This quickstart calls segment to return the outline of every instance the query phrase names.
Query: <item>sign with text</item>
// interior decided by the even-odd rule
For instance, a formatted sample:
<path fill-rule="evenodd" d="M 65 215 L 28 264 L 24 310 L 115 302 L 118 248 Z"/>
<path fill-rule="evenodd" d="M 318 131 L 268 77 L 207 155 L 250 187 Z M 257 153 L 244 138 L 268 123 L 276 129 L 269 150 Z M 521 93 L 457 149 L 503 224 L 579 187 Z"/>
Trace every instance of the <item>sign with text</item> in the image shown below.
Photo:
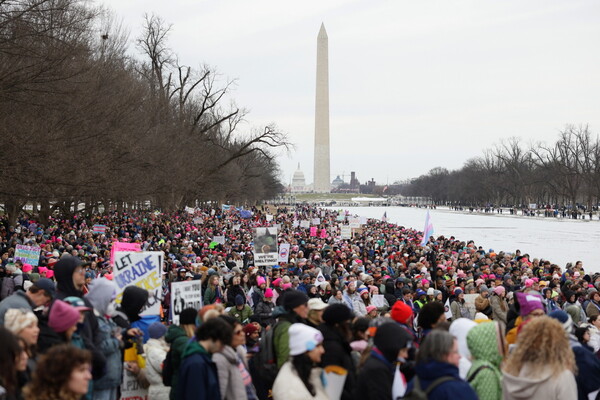
<path fill-rule="evenodd" d="M 126 368 L 126 361 L 123 366 L 123 374 L 121 386 L 121 393 L 120 400 L 147 400 L 148 396 L 148 389 L 144 389 L 134 374 Z"/>
<path fill-rule="evenodd" d="M 300 223 L 300 227 L 303 228 L 309 228 L 310 226 L 310 221 L 306 220 L 302 220 Z"/>
<path fill-rule="evenodd" d="M 352 217 L 354 218 L 349 218 L 349 226 L 352 228 L 360 228 L 361 224 L 361 222 L 360 217 Z"/>
<path fill-rule="evenodd" d="M 37 266 L 39 262 L 40 253 L 41 249 L 39 246 L 16 245 L 15 253 L 14 256 L 14 260 L 21 260 L 25 264 L 30 264 L 33 266 Z"/>
<path fill-rule="evenodd" d="M 350 225 L 342 225 L 340 229 L 340 234 L 342 239 L 351 239 L 352 237 L 352 229 Z"/>
<path fill-rule="evenodd" d="M 115 253 L 121 251 L 141 251 L 141 245 L 138 243 L 118 242 L 114 242 L 112 243 L 111 252 L 110 265 L 114 267 L 114 261 Z"/>
<path fill-rule="evenodd" d="M 189 281 L 173 282 L 171 285 L 171 312 L 173 324 L 179 325 L 179 317 L 182 311 L 187 308 L 193 308 L 198 310 L 202 307 L 201 280 L 193 280 Z"/>
<path fill-rule="evenodd" d="M 213 242 L 215 242 L 224 245 L 225 243 L 225 236 L 221 235 L 219 236 L 213 236 Z"/>
<path fill-rule="evenodd" d="M 139 315 L 159 315 L 160 311 L 160 303 L 162 296 L 162 278 L 163 252 L 116 252 L 115 256 L 113 273 L 115 282 L 118 286 L 118 290 L 116 302 L 120 303 L 124 289 L 128 286 L 134 285 L 146 289 L 149 293 L 148 302 Z"/>
<path fill-rule="evenodd" d="M 254 260 L 256 266 L 271 266 L 277 264 L 278 256 L 277 229 L 273 227 L 266 228 L 262 227 L 263 228 L 255 228 L 254 245 Z"/>
<path fill-rule="evenodd" d="M 288 243 L 283 243 L 279 245 L 279 248 L 278 263 L 287 263 L 289 260 L 290 244 Z"/>

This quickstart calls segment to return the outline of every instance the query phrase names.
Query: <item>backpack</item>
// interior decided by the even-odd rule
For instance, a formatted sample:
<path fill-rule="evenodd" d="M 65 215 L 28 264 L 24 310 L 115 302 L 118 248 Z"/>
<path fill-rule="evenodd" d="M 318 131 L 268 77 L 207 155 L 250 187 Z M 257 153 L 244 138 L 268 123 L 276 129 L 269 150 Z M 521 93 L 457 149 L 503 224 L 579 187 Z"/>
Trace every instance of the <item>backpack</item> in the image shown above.
<path fill-rule="evenodd" d="M 173 351 L 170 348 L 162 364 L 162 381 L 164 386 L 170 387 L 172 383 L 173 374 L 174 372 L 171 352 Z"/>
<path fill-rule="evenodd" d="M 16 283 L 14 277 L 8 276 L 2 280 L 2 284 L 0 290 L 0 300 L 2 300 L 11 295 L 15 292 L 16 287 Z"/>
<path fill-rule="evenodd" d="M 275 350 L 274 335 L 276 328 L 280 325 L 277 322 L 272 328 L 264 333 L 261 339 L 259 349 L 252 359 L 253 362 L 256 367 L 255 371 L 258 378 L 267 386 L 271 388 L 274 382 L 278 372 L 277 362 Z"/>
<path fill-rule="evenodd" d="M 426 390 L 422 390 L 420 384 L 419 379 L 415 375 L 413 387 L 411 392 L 407 393 L 403 399 L 410 400 L 427 400 L 430 393 L 438 386 L 446 382 L 455 380 L 455 378 L 447 376 L 445 377 L 441 377 L 433 381 Z"/>

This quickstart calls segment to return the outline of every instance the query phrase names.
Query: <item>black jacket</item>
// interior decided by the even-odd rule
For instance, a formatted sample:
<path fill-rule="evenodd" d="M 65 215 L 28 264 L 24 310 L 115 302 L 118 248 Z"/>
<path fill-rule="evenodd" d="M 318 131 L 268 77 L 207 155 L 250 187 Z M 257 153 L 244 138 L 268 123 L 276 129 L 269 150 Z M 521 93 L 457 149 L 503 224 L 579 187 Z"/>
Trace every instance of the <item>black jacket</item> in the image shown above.
<path fill-rule="evenodd" d="M 371 354 L 365 362 L 359 372 L 356 387 L 354 398 L 364 400 L 386 400 L 392 398 L 392 388 L 394 376 L 394 369 L 384 361 Z"/>
<path fill-rule="evenodd" d="M 353 394 L 356 384 L 356 367 L 351 354 L 352 350 L 347 340 L 338 332 L 336 328 L 323 322 L 318 328 L 323 335 L 323 344 L 325 351 L 321 360 L 321 366 L 324 367 L 331 365 L 341 366 L 348 371 L 341 399 L 348 400 L 354 399 Z"/>

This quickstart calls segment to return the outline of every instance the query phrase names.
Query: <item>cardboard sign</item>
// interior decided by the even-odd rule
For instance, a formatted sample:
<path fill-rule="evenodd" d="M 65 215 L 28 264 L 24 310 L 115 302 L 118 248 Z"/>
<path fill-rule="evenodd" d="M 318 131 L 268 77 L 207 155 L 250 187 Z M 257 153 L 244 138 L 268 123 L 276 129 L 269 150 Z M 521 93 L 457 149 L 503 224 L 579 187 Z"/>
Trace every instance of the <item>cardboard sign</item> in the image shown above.
<path fill-rule="evenodd" d="M 21 260 L 25 264 L 29 264 L 33 266 L 37 266 L 39 262 L 40 253 L 41 249 L 39 246 L 16 245 L 14 257 L 14 261 Z"/>
<path fill-rule="evenodd" d="M 279 245 L 279 248 L 278 263 L 287 263 L 289 260 L 290 244 L 288 243 L 283 243 Z"/>
<path fill-rule="evenodd" d="M 182 311 L 187 308 L 192 308 L 199 310 L 202 306 L 201 280 L 194 280 L 190 281 L 173 282 L 171 285 L 171 315 L 173 324 L 179 325 L 179 317 Z"/>
<path fill-rule="evenodd" d="M 113 273 L 115 282 L 118 286 L 117 296 L 115 302 L 120 303 L 124 289 L 128 286 L 135 285 L 149 291 L 149 298 L 147 304 L 139 315 L 159 315 L 160 311 L 160 304 L 162 297 L 162 280 L 163 252 L 116 252 L 115 256 Z"/>
<path fill-rule="evenodd" d="M 124 362 L 123 369 L 123 377 L 121 385 L 121 395 L 120 400 L 147 400 L 148 396 L 148 390 L 143 388 L 138 381 L 136 377 L 132 372 L 127 370 Z"/>
<path fill-rule="evenodd" d="M 254 260 L 256 266 L 269 266 L 276 265 L 279 255 L 278 250 L 277 233 L 277 229 L 273 227 L 266 228 L 262 227 L 263 228 L 255 228 L 254 245 Z"/>

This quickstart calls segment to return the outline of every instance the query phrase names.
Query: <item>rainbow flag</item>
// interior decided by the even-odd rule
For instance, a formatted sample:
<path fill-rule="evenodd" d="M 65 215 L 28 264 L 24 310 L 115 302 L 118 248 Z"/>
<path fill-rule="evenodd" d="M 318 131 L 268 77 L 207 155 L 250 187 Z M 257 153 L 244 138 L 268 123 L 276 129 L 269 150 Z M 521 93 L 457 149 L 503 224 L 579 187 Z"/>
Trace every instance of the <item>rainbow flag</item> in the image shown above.
<path fill-rule="evenodd" d="M 423 231 L 423 235 L 421 243 L 420 242 L 421 247 L 424 247 L 427 243 L 429 239 L 429 237 L 433 235 L 434 234 L 434 230 L 432 222 L 430 216 L 429 211 L 427 211 L 424 230 Z"/>

